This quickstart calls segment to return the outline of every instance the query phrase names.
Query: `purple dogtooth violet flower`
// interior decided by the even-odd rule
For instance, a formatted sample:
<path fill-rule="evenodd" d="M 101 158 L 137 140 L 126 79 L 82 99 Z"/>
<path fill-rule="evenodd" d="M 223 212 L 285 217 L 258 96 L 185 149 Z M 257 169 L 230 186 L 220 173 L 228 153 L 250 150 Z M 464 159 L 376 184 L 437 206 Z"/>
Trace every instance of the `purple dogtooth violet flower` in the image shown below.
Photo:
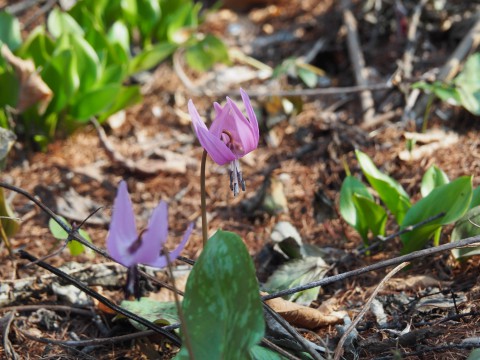
<path fill-rule="evenodd" d="M 227 102 L 223 107 L 218 103 L 214 103 L 214 107 L 216 115 L 209 129 L 206 127 L 191 99 L 188 103 L 188 108 L 192 121 L 195 132 L 200 143 L 214 161 L 219 165 L 230 164 L 230 187 L 234 194 L 234 196 L 238 195 L 240 186 L 244 192 L 246 188 L 241 169 L 239 159 L 257 148 L 259 139 L 259 129 L 257 119 L 247 93 L 242 89 L 240 89 L 241 96 L 248 116 L 244 116 L 236 104 L 228 97 L 226 98 Z"/>
<path fill-rule="evenodd" d="M 168 219 L 167 204 L 163 201 L 155 208 L 148 223 L 147 227 L 138 234 L 132 205 L 125 180 L 121 181 L 118 187 L 117 193 L 114 203 L 113 211 L 107 239 L 107 249 L 112 258 L 118 262 L 129 268 L 126 290 L 127 294 L 134 294 L 138 299 L 139 293 L 137 281 L 137 264 L 142 264 L 157 268 L 162 268 L 167 266 L 168 262 L 176 259 L 185 246 L 193 229 L 193 223 L 189 225 L 180 243 L 175 250 L 169 252 L 168 258 L 163 252 L 163 248 L 167 240 L 168 234 Z"/>

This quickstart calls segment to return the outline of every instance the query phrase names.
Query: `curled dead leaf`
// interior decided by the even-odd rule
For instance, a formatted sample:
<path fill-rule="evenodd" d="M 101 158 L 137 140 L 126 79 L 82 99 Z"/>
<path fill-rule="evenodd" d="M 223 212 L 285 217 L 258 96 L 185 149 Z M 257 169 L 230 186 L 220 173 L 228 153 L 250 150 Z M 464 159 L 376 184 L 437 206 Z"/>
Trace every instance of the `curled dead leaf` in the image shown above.
<path fill-rule="evenodd" d="M 39 103 L 39 113 L 43 114 L 53 96 L 53 94 L 51 90 L 43 80 L 35 69 L 34 63 L 30 60 L 25 60 L 15 56 L 4 43 L 1 47 L 1 54 L 5 59 L 14 69 L 17 75 L 19 82 L 19 91 L 16 109 L 20 114 L 35 104 Z"/>

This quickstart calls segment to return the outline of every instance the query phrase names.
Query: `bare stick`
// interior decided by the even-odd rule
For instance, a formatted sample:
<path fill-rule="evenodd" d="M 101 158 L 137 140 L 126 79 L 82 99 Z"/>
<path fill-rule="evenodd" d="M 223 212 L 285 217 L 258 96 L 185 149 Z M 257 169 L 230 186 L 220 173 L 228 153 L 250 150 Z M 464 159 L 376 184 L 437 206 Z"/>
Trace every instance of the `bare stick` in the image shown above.
<path fill-rule="evenodd" d="M 404 262 L 410 262 L 416 259 L 430 256 L 445 251 L 457 248 L 470 247 L 474 247 L 480 245 L 480 235 L 472 237 L 426 249 L 417 251 L 401 256 L 386 260 L 364 267 L 325 278 L 311 283 L 263 296 L 262 295 L 262 300 L 267 300 L 293 294 L 302 291 L 313 288 L 322 286 L 366 273 L 372 271 L 382 269 L 391 266 L 397 265 Z"/>
<path fill-rule="evenodd" d="M 350 60 L 352 64 L 355 76 L 356 82 L 358 85 L 362 86 L 369 85 L 366 78 L 367 76 L 365 66 L 365 60 L 361 48 L 357 28 L 357 22 L 350 8 L 350 0 L 342 0 L 343 16 L 343 20 L 347 30 L 347 42 Z M 363 125 L 368 123 L 373 116 L 375 111 L 373 98 L 371 93 L 369 90 L 365 90 L 360 93 L 361 104 L 363 111 Z"/>
<path fill-rule="evenodd" d="M 387 274 L 377 286 L 365 304 L 360 312 L 354 320 L 349 326 L 341 338 L 337 345 L 334 355 L 334 360 L 339 360 L 343 352 L 343 346 L 348 336 L 354 329 L 363 317 L 370 307 L 371 304 L 381 289 L 388 280 L 402 269 L 410 263 L 404 262 L 396 267 Z"/>

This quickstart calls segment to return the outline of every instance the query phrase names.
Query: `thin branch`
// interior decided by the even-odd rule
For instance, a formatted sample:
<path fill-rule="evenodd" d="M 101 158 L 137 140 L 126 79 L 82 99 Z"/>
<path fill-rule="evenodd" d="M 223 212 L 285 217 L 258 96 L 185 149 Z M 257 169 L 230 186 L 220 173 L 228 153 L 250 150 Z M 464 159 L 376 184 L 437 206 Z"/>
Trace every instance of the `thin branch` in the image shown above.
<path fill-rule="evenodd" d="M 170 325 L 171 326 L 161 327 L 129 311 L 118 306 L 108 299 L 88 287 L 81 282 L 62 271 L 42 261 L 39 261 L 35 264 L 53 273 L 59 277 L 67 281 L 71 284 L 84 292 L 88 295 L 96 299 L 103 304 L 113 310 L 143 325 L 152 330 L 165 336 L 177 346 L 181 345 L 180 339 L 175 335 L 168 331 L 178 328 L 178 324 Z M 31 261 L 35 261 L 37 260 L 34 256 L 23 250 L 19 250 L 19 254 L 21 258 Z"/>
<path fill-rule="evenodd" d="M 465 247 L 474 247 L 480 245 L 480 235 L 472 237 L 426 249 L 413 252 L 405 255 L 382 261 L 357 269 L 321 279 L 311 283 L 263 296 L 262 299 L 265 300 L 286 296 L 302 291 L 340 281 L 369 272 L 385 268 L 390 266 L 394 266 L 404 262 L 410 262 L 416 259 L 427 257 L 444 251 Z"/>
<path fill-rule="evenodd" d="M 337 345 L 334 355 L 334 360 L 340 360 L 341 354 L 342 356 L 343 346 L 348 336 L 352 332 L 363 317 L 370 307 L 372 302 L 388 280 L 402 269 L 410 263 L 404 262 L 396 267 L 387 274 L 377 286 L 365 304 L 360 312 L 357 316 L 352 322 L 342 336 L 340 340 Z"/>

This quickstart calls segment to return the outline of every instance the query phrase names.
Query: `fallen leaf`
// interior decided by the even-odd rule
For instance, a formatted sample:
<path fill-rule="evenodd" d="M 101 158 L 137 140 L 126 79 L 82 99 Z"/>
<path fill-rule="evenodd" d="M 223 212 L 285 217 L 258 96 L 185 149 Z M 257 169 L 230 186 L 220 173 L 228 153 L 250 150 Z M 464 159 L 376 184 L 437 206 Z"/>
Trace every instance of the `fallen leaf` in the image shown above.
<path fill-rule="evenodd" d="M 5 59 L 14 69 L 19 80 L 19 94 L 16 109 L 20 114 L 35 104 L 39 103 L 39 114 L 43 114 L 53 96 L 53 92 L 51 90 L 43 80 L 35 69 L 35 66 L 32 60 L 24 60 L 15 56 L 5 44 L 3 44 L 0 49 L 2 55 Z"/>

